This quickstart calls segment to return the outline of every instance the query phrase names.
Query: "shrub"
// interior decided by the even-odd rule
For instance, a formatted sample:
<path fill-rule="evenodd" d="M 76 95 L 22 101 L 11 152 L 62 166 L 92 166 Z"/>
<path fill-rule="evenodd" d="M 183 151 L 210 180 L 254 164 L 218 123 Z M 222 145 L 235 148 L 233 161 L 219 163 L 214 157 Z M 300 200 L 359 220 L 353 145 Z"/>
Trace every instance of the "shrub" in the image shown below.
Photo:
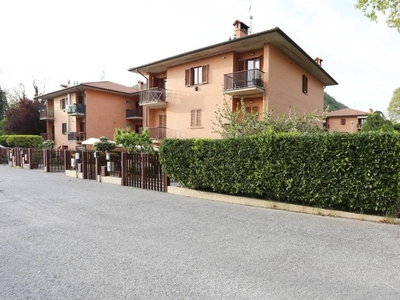
<path fill-rule="evenodd" d="M 41 136 L 33 135 L 8 135 L 6 139 L 6 143 L 8 147 L 31 148 L 40 148 L 44 140 Z"/>

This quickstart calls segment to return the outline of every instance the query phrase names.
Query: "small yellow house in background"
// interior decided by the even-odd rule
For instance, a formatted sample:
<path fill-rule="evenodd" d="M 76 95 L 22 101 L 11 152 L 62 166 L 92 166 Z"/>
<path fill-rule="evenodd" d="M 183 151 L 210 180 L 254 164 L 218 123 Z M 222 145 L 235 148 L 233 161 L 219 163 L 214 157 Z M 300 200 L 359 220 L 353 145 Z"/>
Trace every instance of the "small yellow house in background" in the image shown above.
<path fill-rule="evenodd" d="M 257 112 L 273 111 L 275 116 L 287 113 L 290 107 L 295 107 L 299 113 L 308 112 L 323 111 L 323 95 L 324 87 L 338 84 L 322 67 L 322 58 L 312 58 L 279 28 L 248 35 L 248 26 L 238 20 L 233 23 L 235 38 L 227 41 L 131 68 L 128 71 L 143 75 L 148 88 L 140 92 L 139 104 L 143 109 L 143 126 L 149 128 L 152 137 L 185 138 L 199 137 L 208 138 L 220 138 L 213 130 L 217 106 L 222 107 L 224 98 L 232 110 L 236 110 L 242 98 L 247 109 Z"/>
<path fill-rule="evenodd" d="M 366 120 L 368 115 L 374 112 L 371 108 L 368 113 L 363 111 L 358 110 L 349 108 L 339 110 L 327 113 L 325 127 L 329 130 L 338 132 L 342 132 L 353 133 L 359 131 Z"/>

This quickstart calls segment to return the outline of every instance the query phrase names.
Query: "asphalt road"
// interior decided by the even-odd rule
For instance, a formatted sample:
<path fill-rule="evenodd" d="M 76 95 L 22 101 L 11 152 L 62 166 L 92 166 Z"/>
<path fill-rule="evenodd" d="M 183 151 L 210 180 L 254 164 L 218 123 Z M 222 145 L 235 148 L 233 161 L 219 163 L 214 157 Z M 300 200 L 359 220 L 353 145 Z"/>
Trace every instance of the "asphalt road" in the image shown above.
<path fill-rule="evenodd" d="M 66 177 L 62 174 L 52 174 L 0 166 L 0 299 L 238 299 L 400 299 L 400 226 L 285 212 L 209 201 Z"/>

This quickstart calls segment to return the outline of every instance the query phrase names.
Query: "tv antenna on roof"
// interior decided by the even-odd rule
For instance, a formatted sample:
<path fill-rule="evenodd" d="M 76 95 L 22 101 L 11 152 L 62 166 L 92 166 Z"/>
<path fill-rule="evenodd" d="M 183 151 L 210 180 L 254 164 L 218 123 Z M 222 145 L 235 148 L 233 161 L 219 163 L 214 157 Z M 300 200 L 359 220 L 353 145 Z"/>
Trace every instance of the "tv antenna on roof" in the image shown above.
<path fill-rule="evenodd" d="M 252 32 L 252 21 L 253 17 L 251 13 L 251 6 L 250 4 L 249 11 L 249 16 L 250 22 L 248 32 L 250 35 Z"/>

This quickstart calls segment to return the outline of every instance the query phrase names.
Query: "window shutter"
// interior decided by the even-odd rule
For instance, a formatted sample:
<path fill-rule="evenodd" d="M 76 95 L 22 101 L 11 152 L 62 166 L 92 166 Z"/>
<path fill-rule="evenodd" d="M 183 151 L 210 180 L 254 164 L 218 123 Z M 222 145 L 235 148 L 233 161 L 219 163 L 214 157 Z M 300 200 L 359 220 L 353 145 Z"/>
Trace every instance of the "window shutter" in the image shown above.
<path fill-rule="evenodd" d="M 201 110 L 197 110 L 196 122 L 196 126 L 201 126 Z"/>
<path fill-rule="evenodd" d="M 196 116 L 196 112 L 197 111 L 193 110 L 191 112 L 191 127 L 194 127 L 195 126 Z"/>
<path fill-rule="evenodd" d="M 302 88 L 303 93 L 307 94 L 308 92 L 308 79 L 306 75 L 303 75 L 303 79 Z"/>
<path fill-rule="evenodd" d="M 190 75 L 191 71 L 190 73 L 190 69 L 185 69 L 185 86 L 190 86 L 191 84 L 190 79 L 191 81 Z"/>
<path fill-rule="evenodd" d="M 208 65 L 203 65 L 202 68 L 202 83 L 207 83 L 208 81 Z"/>

